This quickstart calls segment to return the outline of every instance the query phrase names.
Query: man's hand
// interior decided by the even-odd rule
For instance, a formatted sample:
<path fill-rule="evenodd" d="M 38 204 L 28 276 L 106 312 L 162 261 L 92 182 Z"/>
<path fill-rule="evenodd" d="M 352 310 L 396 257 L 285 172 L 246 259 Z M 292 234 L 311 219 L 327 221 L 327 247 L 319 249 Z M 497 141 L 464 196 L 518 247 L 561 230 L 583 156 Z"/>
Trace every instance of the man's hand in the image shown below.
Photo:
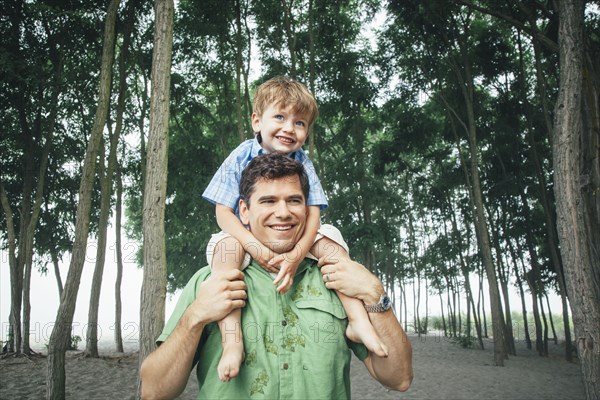
<path fill-rule="evenodd" d="M 379 279 L 366 268 L 362 265 L 346 257 L 338 257 L 331 259 L 326 257 L 319 258 L 319 264 L 325 285 L 329 289 L 337 290 L 347 296 L 357 298 L 361 300 L 366 304 L 376 304 L 379 300 L 380 296 L 384 293 L 384 289 Z"/>
<path fill-rule="evenodd" d="M 279 272 L 273 283 L 278 286 L 276 291 L 284 295 L 291 287 L 298 267 L 303 258 L 299 258 L 296 252 L 292 251 L 277 256 L 269 261 L 269 265 L 279 267 Z"/>
<path fill-rule="evenodd" d="M 219 274 L 213 274 L 200 284 L 195 301 L 189 306 L 190 316 L 194 321 L 203 324 L 221 320 L 233 310 L 241 308 L 245 306 L 247 296 L 243 273 L 238 270 L 230 270 Z"/>

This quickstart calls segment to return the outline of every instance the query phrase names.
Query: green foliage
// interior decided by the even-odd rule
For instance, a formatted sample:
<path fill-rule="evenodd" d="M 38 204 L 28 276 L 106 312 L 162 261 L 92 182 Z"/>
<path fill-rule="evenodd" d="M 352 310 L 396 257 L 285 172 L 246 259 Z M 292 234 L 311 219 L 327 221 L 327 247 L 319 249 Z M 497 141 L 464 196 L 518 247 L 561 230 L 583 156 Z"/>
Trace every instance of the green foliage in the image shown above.
<path fill-rule="evenodd" d="M 546 214 L 553 215 L 552 170 L 548 126 L 558 85 L 557 55 L 543 46 L 536 51 L 528 34 L 500 20 L 474 11 L 456 1 L 312 1 L 258 1 L 181 0 L 176 13 L 170 102 L 168 186 L 165 220 L 169 291 L 180 288 L 204 262 L 205 247 L 211 234 L 218 231 L 213 207 L 200 196 L 221 162 L 239 142 L 238 112 L 242 114 L 242 137 L 250 138 L 251 92 L 257 84 L 276 74 L 292 75 L 313 89 L 321 113 L 311 134 L 317 150 L 310 154 L 331 203 L 322 219 L 339 227 L 351 248 L 351 255 L 392 284 L 416 277 L 428 280 L 431 291 L 460 290 L 465 275 L 480 269 L 481 261 L 473 225 L 471 156 L 476 155 L 488 220 L 502 265 L 512 266 L 529 243 L 543 270 L 540 279 L 548 290 L 555 287 L 555 269 L 550 261 L 551 247 L 547 240 Z M 0 49 L 0 121 L 4 129 L 0 143 L 0 171 L 17 229 L 36 195 L 39 164 L 47 132 L 54 130 L 41 215 L 35 238 L 35 253 L 43 269 L 53 253 L 59 257 L 70 249 L 83 156 L 95 110 L 105 1 L 55 3 L 53 1 L 7 2 L 0 28 L 4 40 Z M 142 244 L 143 150 L 140 142 L 147 136 L 153 35 L 152 3 L 135 1 L 121 7 L 116 51 L 120 54 L 128 9 L 132 6 L 134 15 L 132 52 L 126 61 L 128 91 L 119 160 L 126 192 L 127 236 Z M 551 7 L 486 1 L 476 3 L 510 16 L 529 27 L 531 17 L 547 39 L 556 41 L 558 15 Z M 471 98 L 478 144 L 472 153 L 465 128 L 470 118 L 466 100 Z M 598 13 L 586 14 L 590 42 L 598 44 Z M 25 172 L 31 172 L 31 193 L 24 192 Z M 428 326 L 442 330 L 440 320 L 432 317 Z M 96 202 L 91 226 L 94 232 L 98 212 Z M 238 105 L 237 80 L 240 60 L 240 97 Z M 4 212 L 0 220 L 3 234 L 7 229 Z M 54 87 L 60 90 L 56 101 L 51 100 Z M 549 210 L 541 204 L 545 195 L 549 200 Z M 364 33 L 370 28 L 376 33 L 367 37 Z M 55 106 L 57 119 L 49 120 Z M 115 115 L 111 109 L 111 130 Z"/>
<path fill-rule="evenodd" d="M 455 337 L 452 337 L 450 340 L 454 343 L 464 348 L 474 348 L 477 340 L 478 339 L 474 337 L 469 335 L 459 335 Z"/>
<path fill-rule="evenodd" d="M 82 338 L 80 336 L 76 335 L 72 335 L 70 339 L 70 344 L 69 342 L 68 350 L 78 350 L 78 345 L 80 341 L 81 343 Z"/>

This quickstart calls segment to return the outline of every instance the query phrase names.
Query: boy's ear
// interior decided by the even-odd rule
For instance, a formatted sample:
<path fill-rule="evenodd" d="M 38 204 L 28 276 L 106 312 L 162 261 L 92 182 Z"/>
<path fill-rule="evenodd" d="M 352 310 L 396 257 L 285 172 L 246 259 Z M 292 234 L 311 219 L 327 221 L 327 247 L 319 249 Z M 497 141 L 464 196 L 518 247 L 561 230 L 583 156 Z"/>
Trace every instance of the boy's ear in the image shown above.
<path fill-rule="evenodd" d="M 260 132 L 261 128 L 261 117 L 255 112 L 253 112 L 251 117 L 252 127 L 253 131 L 256 133 L 256 132 Z"/>
<path fill-rule="evenodd" d="M 249 208 L 245 201 L 241 198 L 239 201 L 239 211 L 240 219 L 244 225 L 248 225 L 249 224 L 249 220 L 248 213 Z"/>

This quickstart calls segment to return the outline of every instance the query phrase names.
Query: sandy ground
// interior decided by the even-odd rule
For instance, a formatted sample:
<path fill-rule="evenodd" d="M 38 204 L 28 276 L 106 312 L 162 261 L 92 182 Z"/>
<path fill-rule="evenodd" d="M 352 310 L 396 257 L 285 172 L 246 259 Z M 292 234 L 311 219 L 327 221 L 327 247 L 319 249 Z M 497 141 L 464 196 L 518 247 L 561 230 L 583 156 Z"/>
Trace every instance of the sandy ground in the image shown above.
<path fill-rule="evenodd" d="M 352 394 L 353 399 L 548 399 L 586 399 L 578 363 L 569 363 L 564 360 L 562 346 L 550 344 L 551 356 L 543 358 L 525 347 L 524 343 L 517 343 L 517 356 L 506 361 L 504 367 L 493 367 L 492 343 L 488 341 L 486 351 L 465 349 L 440 336 L 410 336 L 413 349 L 414 380 L 410 389 L 404 393 L 386 390 L 369 375 L 361 362 L 354 358 L 351 366 Z M 67 399 L 134 399 L 137 381 L 137 352 L 115 353 L 105 348 L 102 359 L 83 358 L 80 352 L 67 352 Z M 46 360 L 44 357 L 7 357 L 0 360 L 0 399 L 42 399 L 45 395 L 45 382 Z M 195 399 L 197 392 L 196 374 L 192 374 L 186 389 L 180 399 Z"/>

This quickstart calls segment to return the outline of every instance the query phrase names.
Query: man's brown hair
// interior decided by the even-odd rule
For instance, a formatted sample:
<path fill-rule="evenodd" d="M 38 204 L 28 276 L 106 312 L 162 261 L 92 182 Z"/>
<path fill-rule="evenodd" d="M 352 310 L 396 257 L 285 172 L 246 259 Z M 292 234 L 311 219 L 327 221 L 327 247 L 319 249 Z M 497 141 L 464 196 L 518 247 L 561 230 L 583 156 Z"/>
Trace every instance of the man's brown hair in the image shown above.
<path fill-rule="evenodd" d="M 305 201 L 308 199 L 309 187 L 309 182 L 308 177 L 302 164 L 286 155 L 278 153 L 270 153 L 261 155 L 254 157 L 242 172 L 239 187 L 240 199 L 244 201 L 249 208 L 250 204 L 250 197 L 254 191 L 256 182 L 261 179 L 270 180 L 298 176 Z"/>

